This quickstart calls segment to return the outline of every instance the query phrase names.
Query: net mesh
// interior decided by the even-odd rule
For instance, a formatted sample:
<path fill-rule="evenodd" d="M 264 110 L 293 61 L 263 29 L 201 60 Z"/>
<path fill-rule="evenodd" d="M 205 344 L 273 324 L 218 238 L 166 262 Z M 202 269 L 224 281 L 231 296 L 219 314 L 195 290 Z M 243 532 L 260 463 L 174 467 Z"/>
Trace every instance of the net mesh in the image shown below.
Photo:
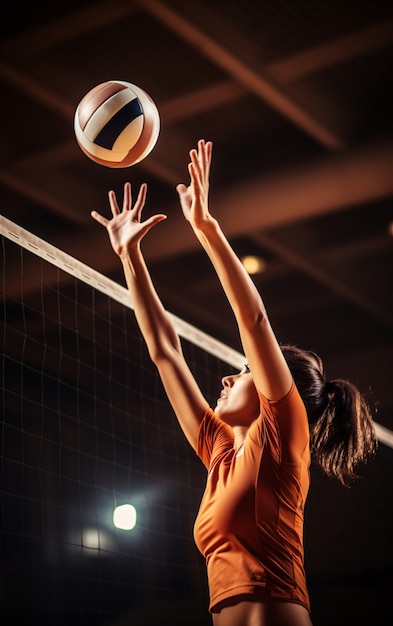
<path fill-rule="evenodd" d="M 2 286 L 3 312 L 1 322 L 2 350 L 1 387 L 2 400 L 1 449 L 0 614 L 4 624 L 145 625 L 210 624 L 205 567 L 193 541 L 192 529 L 205 481 L 205 470 L 180 430 L 138 329 L 125 290 L 38 240 L 6 222 L 7 236 L 1 236 L 3 257 Z M 208 400 L 214 403 L 222 376 L 238 366 L 239 356 L 218 345 L 226 360 L 216 357 L 212 340 L 196 331 L 195 339 L 185 337 L 190 330 L 186 323 L 176 319 L 186 357 Z M 112 517 L 115 506 L 131 502 L 137 513 L 137 524 L 131 532 L 115 528 Z"/>

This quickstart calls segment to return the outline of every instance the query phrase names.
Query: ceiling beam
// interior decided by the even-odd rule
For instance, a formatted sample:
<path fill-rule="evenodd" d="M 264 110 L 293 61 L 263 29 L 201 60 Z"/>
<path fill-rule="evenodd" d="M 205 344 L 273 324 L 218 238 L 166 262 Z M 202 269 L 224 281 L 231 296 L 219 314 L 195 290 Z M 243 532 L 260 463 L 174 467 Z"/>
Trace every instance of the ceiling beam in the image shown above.
<path fill-rule="evenodd" d="M 260 66 L 258 71 L 268 76 L 276 82 L 284 85 L 345 61 L 388 45 L 393 42 L 393 19 L 372 25 L 368 28 L 302 51 L 297 54 Z M 102 3 L 94 8 L 75 14 L 66 19 L 66 25 L 60 20 L 46 25 L 44 34 L 41 29 L 11 39 L 0 47 L 3 52 L 13 55 L 17 51 L 29 50 L 30 55 L 35 42 L 39 42 L 40 47 L 47 47 L 59 39 L 69 39 L 79 34 L 82 24 L 84 32 L 92 30 L 103 24 L 102 20 L 115 21 L 134 11 L 129 8 L 125 12 L 122 3 Z M 236 81 L 230 79 L 160 104 L 160 112 L 166 123 L 171 124 L 205 110 L 220 106 L 247 95 L 247 89 Z M 25 74 L 3 61 L 0 65 L 0 75 L 3 79 L 16 86 L 33 98 L 66 119 L 73 116 L 75 104 L 67 101 Z M 123 7 L 121 11 L 116 11 L 116 4 Z"/>
<path fill-rule="evenodd" d="M 271 234 L 258 233 L 252 237 L 255 242 L 274 254 L 291 267 L 295 268 L 311 278 L 331 291 L 344 300 L 353 304 L 357 308 L 364 311 L 375 319 L 389 326 L 393 326 L 393 316 L 388 310 L 379 307 L 371 300 L 362 295 L 335 275 L 319 266 L 315 259 L 309 259 L 292 249 L 286 244 L 284 245 L 272 237 Z"/>
<path fill-rule="evenodd" d="M 12 65 L 2 62 L 0 65 L 0 77 L 4 80 L 11 84 L 34 100 L 43 105 L 47 109 L 52 111 L 61 118 L 68 120 L 73 119 L 76 106 L 63 97 L 56 94 L 52 89 L 45 86 L 29 76 L 29 75 L 13 67 Z"/>
<path fill-rule="evenodd" d="M 212 211 L 219 219 L 227 235 L 231 238 L 259 230 L 271 228 L 321 214 L 331 213 L 340 209 L 378 200 L 393 195 L 393 140 L 363 146 L 349 153 L 331 155 L 318 161 L 265 176 L 261 173 L 260 177 L 252 181 L 230 184 L 220 193 L 214 194 L 214 156 L 213 159 L 211 201 Z M 170 218 L 165 226 L 165 237 L 155 233 L 155 228 L 145 243 L 145 249 L 152 258 L 175 256 L 198 246 L 195 239 L 184 224 L 184 219 L 178 214 L 173 215 L 173 207 L 169 208 Z M 156 236 L 161 240 L 158 246 Z"/>
<path fill-rule="evenodd" d="M 83 215 L 78 214 L 74 207 L 67 202 L 62 201 L 57 195 L 49 193 L 41 187 L 25 179 L 18 174 L 8 171 L 0 170 L 0 182 L 4 185 L 16 192 L 16 195 L 28 197 L 30 201 L 36 203 L 38 206 L 45 207 L 49 210 L 68 219 L 72 222 L 82 224 L 86 221 Z"/>
<path fill-rule="evenodd" d="M 312 114 L 289 97 L 267 77 L 262 74 L 260 70 L 241 60 L 238 55 L 218 43 L 188 20 L 163 2 L 159 0 L 141 0 L 141 7 L 174 32 L 180 38 L 227 73 L 234 79 L 265 102 L 291 122 L 329 150 L 341 150 L 344 146 L 342 140 Z"/>
<path fill-rule="evenodd" d="M 263 68 L 264 72 L 278 82 L 285 83 L 387 44 L 393 40 L 393 19 L 374 25 L 367 29 L 307 50 L 297 55 L 271 63 Z M 49 45 L 55 41 L 70 38 L 78 34 L 82 24 L 85 31 L 96 28 L 108 21 L 116 21 L 136 10 L 134 5 L 126 8 L 122 2 L 109 3 L 104 2 L 94 6 L 94 11 L 89 9 L 49 24 L 26 35 L 10 39 L 2 45 L 2 50 L 10 52 L 23 49 L 29 49 L 38 42 L 40 47 Z M 246 87 L 229 80 L 160 104 L 160 113 L 164 125 L 171 125 L 180 120 L 248 95 Z M 4 63 L 0 63 L 0 76 L 40 103 L 68 121 L 73 117 L 75 105 L 13 67 Z M 1 177 L 3 183 L 15 189 L 19 188 L 25 195 L 34 199 L 41 198 L 47 208 L 59 207 L 58 200 L 52 199 L 50 194 L 43 195 L 39 189 L 35 189 L 34 182 L 23 180 L 23 173 L 18 162 L 11 172 L 4 172 Z M 175 184 L 178 179 L 178 173 L 165 162 L 161 162 L 157 150 L 141 166 L 167 183 Z M 59 158 L 69 159 L 70 153 L 76 152 L 69 146 L 63 145 Z M 62 214 L 70 216 L 75 212 L 61 204 Z M 29 163 L 33 160 L 40 155 L 30 155 Z M 18 184 L 18 170 L 22 176 Z"/>
<path fill-rule="evenodd" d="M 103 2 L 95 2 L 86 8 L 79 10 L 73 10 L 61 18 L 51 21 L 5 40 L 0 45 L 1 54 L 2 58 L 22 58 L 27 55 L 31 56 L 36 51 L 50 47 L 105 26 L 130 16 L 138 9 L 132 0 L 125 1 L 119 0 L 108 0 Z"/>
<path fill-rule="evenodd" d="M 281 60 L 267 66 L 264 72 L 272 74 L 276 81 L 290 81 L 294 75 L 300 76 L 349 57 L 388 43 L 392 39 L 393 21 L 388 21 L 385 25 L 380 23 L 362 31 L 304 52 L 296 57 Z M 160 109 L 164 122 L 169 125 L 174 124 L 179 119 L 194 115 L 207 107 L 218 106 L 247 94 L 246 88 L 233 81 L 229 80 L 203 90 L 161 104 Z M 59 97 L 51 90 L 33 80 L 27 75 L 1 62 L 0 67 L 0 75 L 5 79 L 68 121 L 74 114 L 74 105 Z M 49 208 L 70 217 L 75 215 L 75 208 L 68 207 L 50 194 L 44 193 L 29 179 L 24 180 L 23 173 L 17 162 L 10 170 L 2 172 L 1 179 L 4 184 L 43 204 Z M 162 164 L 158 149 L 140 166 L 149 170 L 155 175 L 171 185 L 179 180 L 178 174 L 165 160 Z M 103 20 L 107 11 L 112 10 L 110 20 L 119 19 L 123 15 L 124 7 L 123 3 L 104 3 L 95 6 L 101 8 L 94 20 L 85 20 L 85 29 L 93 28 Z M 78 30 L 79 16 L 78 19 L 69 18 L 60 30 L 62 37 L 72 37 L 75 32 L 72 25 Z M 63 146 L 61 151 L 56 151 L 57 155 L 67 160 L 74 151 L 70 143 L 69 147 Z M 54 26 L 59 22 L 44 27 L 59 32 Z M 367 179 L 369 172 L 364 170 L 361 177 Z M 35 37 L 42 41 L 46 39 L 41 32 L 41 37 Z M 10 51 L 13 46 L 8 41 Z M 368 191 L 366 200 L 371 197 Z M 363 187 L 364 179 L 359 189 Z M 136 10 L 133 4 L 132 11 Z"/>
<path fill-rule="evenodd" d="M 231 80 L 227 80 L 219 83 L 195 90 L 174 98 L 166 102 L 160 103 L 159 108 L 163 124 L 168 125 L 172 125 L 206 111 L 210 111 L 247 96 L 247 92 L 245 88 Z"/>
<path fill-rule="evenodd" d="M 286 84 L 316 73 L 333 66 L 337 65 L 387 46 L 393 42 L 393 19 L 374 24 L 368 28 L 324 43 L 302 51 L 297 54 L 275 61 L 265 66 L 264 71 L 276 81 L 280 83 Z"/>
<path fill-rule="evenodd" d="M 321 214 L 333 212 L 345 207 L 355 206 L 360 203 L 378 200 L 393 194 L 393 141 L 364 147 L 348 154 L 331 156 L 316 163 L 268 176 L 261 176 L 258 180 L 229 185 L 224 192 L 214 193 L 214 163 L 212 175 L 211 204 L 213 215 L 217 216 L 227 236 L 231 238 L 276 227 Z M 150 262 L 177 256 L 198 249 L 199 245 L 179 210 L 175 189 L 171 206 L 160 208 L 170 218 L 151 231 L 143 244 L 145 253 Z M 92 232 L 86 240 L 84 233 L 65 238 L 60 234 L 52 243 L 76 258 L 104 273 L 112 270 L 114 265 L 113 253 L 105 243 L 106 236 L 102 229 L 97 228 L 96 235 Z"/>

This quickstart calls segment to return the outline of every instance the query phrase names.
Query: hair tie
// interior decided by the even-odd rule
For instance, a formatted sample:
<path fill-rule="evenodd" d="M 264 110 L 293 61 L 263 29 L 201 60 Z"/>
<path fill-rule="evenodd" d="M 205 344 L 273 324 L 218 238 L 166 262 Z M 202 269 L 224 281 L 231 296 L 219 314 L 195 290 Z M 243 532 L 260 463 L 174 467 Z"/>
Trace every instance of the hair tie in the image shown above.
<path fill-rule="evenodd" d="M 333 393 L 335 389 L 335 385 L 334 382 L 326 381 L 324 387 L 325 387 L 325 391 L 328 395 L 329 394 Z"/>

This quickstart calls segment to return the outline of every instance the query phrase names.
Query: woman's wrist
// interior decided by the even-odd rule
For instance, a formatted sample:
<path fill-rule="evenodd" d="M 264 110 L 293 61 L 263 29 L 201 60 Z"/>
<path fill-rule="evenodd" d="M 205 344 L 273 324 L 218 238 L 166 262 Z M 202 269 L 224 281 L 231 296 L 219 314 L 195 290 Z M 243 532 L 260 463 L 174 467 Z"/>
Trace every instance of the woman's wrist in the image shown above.
<path fill-rule="evenodd" d="M 210 215 L 208 217 L 198 221 L 197 223 L 191 223 L 194 232 L 198 237 L 198 234 L 207 235 L 216 233 L 219 229 L 219 225 L 217 220 Z"/>
<path fill-rule="evenodd" d="M 193 227 L 194 229 L 194 233 L 200 243 L 209 255 L 209 250 L 213 249 L 222 242 L 225 237 L 218 222 L 215 218 L 210 218 L 197 227 Z"/>
<path fill-rule="evenodd" d="M 123 247 L 120 252 L 119 255 L 120 258 L 122 262 L 126 262 L 131 260 L 130 257 L 130 253 L 127 247 Z"/>
<path fill-rule="evenodd" d="M 119 253 L 119 257 L 122 259 L 129 259 L 134 256 L 140 252 L 140 243 L 138 242 L 132 242 L 134 243 L 129 243 L 125 245 L 122 247 L 120 252 Z"/>
<path fill-rule="evenodd" d="M 122 264 L 125 268 L 130 266 L 134 267 L 138 262 L 138 249 L 134 247 L 124 246 L 119 254 L 119 257 Z"/>

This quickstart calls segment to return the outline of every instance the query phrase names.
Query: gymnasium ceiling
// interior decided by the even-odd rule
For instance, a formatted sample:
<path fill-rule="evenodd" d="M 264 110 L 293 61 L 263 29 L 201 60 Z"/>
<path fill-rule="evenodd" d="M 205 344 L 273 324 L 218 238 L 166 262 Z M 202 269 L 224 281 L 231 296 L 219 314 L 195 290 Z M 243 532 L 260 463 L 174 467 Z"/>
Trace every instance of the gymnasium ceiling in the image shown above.
<path fill-rule="evenodd" d="M 210 207 L 240 255 L 256 254 L 263 262 L 264 270 L 253 277 L 264 296 L 278 339 L 314 349 L 323 356 L 330 376 L 351 377 L 366 391 L 370 386 L 379 405 L 378 423 L 393 429 L 393 404 L 391 394 L 393 321 L 392 302 L 393 170 L 393 4 L 385 1 L 228 0 L 40 1 L 24 4 L 10 3 L 3 8 L 0 71 L 2 94 L 2 129 L 0 163 L 1 214 L 89 266 L 124 284 L 118 261 L 108 244 L 105 232 L 90 217 L 91 209 L 107 212 L 107 189 L 122 190 L 123 183 L 130 179 L 135 189 L 145 180 L 149 187 L 146 215 L 165 211 L 169 219 L 150 233 L 143 248 L 166 308 L 238 350 L 239 342 L 232 318 L 215 276 L 180 214 L 175 188 L 177 182 L 187 182 L 188 151 L 200 137 L 214 141 Z M 94 86 L 109 79 L 129 80 L 145 89 L 157 103 L 161 118 L 161 133 L 155 149 L 141 164 L 125 170 L 108 170 L 88 160 L 75 143 L 72 118 L 79 100 Z M 382 444 L 385 465 L 390 468 L 393 451 Z M 374 567 L 386 570 L 385 556 Z"/>

